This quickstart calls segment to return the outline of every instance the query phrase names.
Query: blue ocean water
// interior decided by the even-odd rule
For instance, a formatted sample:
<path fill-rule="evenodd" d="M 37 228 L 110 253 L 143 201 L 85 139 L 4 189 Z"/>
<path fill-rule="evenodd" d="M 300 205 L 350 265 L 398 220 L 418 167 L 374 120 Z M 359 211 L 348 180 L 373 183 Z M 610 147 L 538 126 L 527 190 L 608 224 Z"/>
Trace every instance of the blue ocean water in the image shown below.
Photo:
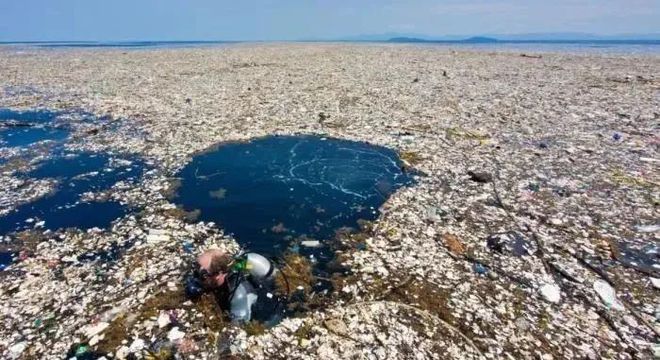
<path fill-rule="evenodd" d="M 0 147 L 25 147 L 35 143 L 47 140 L 60 141 L 66 139 L 69 134 L 69 130 L 57 119 L 62 113 L 44 110 L 26 111 L 16 111 L 9 109 L 0 109 Z"/>
<path fill-rule="evenodd" d="M 174 48 L 197 47 L 219 46 L 239 42 L 233 41 L 114 41 L 110 42 L 92 41 L 54 41 L 50 42 L 0 42 L 0 45 L 23 46 L 45 48 L 112 48 L 135 49 L 162 48 Z"/>
<path fill-rule="evenodd" d="M 490 51 L 519 51 L 542 52 L 581 53 L 628 54 L 660 54 L 660 40 L 499 40 L 495 42 L 478 43 L 467 40 L 451 41 L 430 41 L 426 42 L 414 41 L 343 41 L 339 40 L 327 42 L 360 43 L 410 43 L 431 46 Z M 0 46 L 4 45 L 18 47 L 61 48 L 114 48 L 129 49 L 178 48 L 223 46 L 239 43 L 235 41 L 137 41 L 115 42 L 73 42 L 61 41 L 59 42 L 0 42 Z M 326 41 L 304 41 L 308 43 L 323 43 Z"/>
<path fill-rule="evenodd" d="M 379 214 L 378 209 L 394 191 L 413 182 L 413 176 L 402 169 L 402 164 L 394 150 L 359 142 L 310 136 L 270 136 L 248 142 L 222 144 L 216 149 L 196 156 L 178 175 L 183 180 L 176 201 L 186 210 L 201 210 L 200 219 L 217 223 L 251 251 L 276 257 L 289 248 L 315 255 L 320 262 L 331 260 L 332 252 L 306 248 L 299 243 L 304 240 L 319 240 L 325 247 L 337 230 L 345 227 L 358 228 L 358 220 L 374 220 Z"/>
<path fill-rule="evenodd" d="M 108 119 L 95 117 L 87 113 L 76 111 L 60 111 L 36 110 L 17 111 L 10 109 L 0 109 L 0 147 L 18 147 L 25 150 L 15 157 L 28 159 L 36 153 L 42 154 L 46 152 L 48 158 L 36 164 L 32 171 L 24 172 L 18 171 L 14 175 L 27 180 L 40 179 L 48 179 L 57 183 L 52 193 L 21 205 L 9 213 L 0 217 L 0 236 L 36 227 L 41 230 L 54 230 L 67 228 L 88 229 L 93 227 L 106 228 L 116 219 L 132 210 L 116 201 L 97 201 L 87 202 L 81 201 L 81 196 L 87 192 L 96 192 L 106 190 L 119 181 L 135 181 L 142 174 L 145 167 L 144 162 L 133 156 L 117 156 L 104 153 L 77 152 L 67 152 L 64 146 L 68 140 L 72 121 L 103 123 Z M 81 255 L 80 261 L 97 259 L 108 260 L 116 257 L 123 248 L 116 244 L 100 252 Z M 10 251 L 3 249 L 0 253 L 0 271 L 12 263 L 15 248 Z M 46 140 L 52 140 L 47 146 L 31 147 L 31 145 Z M 0 164 L 5 163 L 10 159 L 0 157 Z M 112 131 L 111 125 L 105 130 Z"/>
<path fill-rule="evenodd" d="M 127 180 L 136 180 L 141 174 L 144 167 L 143 163 L 135 159 L 129 159 L 119 163 L 110 161 L 111 157 L 107 154 L 85 153 L 76 153 L 53 157 L 23 176 L 32 179 L 56 179 L 58 183 L 55 191 L 51 194 L 20 206 L 12 212 L 0 218 L 0 234 L 23 230 L 32 227 L 39 221 L 45 221 L 44 228 L 54 230 L 72 227 L 83 229 L 95 227 L 103 228 L 108 226 L 115 219 L 127 213 L 128 209 L 119 203 L 113 201 L 99 202 L 81 202 L 80 197 L 83 193 L 91 191 L 95 192 L 108 189 L 118 181 Z"/>
<path fill-rule="evenodd" d="M 9 264 L 11 264 L 13 259 L 14 253 L 7 251 L 0 251 L 0 271 L 4 270 Z"/>
<path fill-rule="evenodd" d="M 56 181 L 57 185 L 54 191 L 50 194 L 19 206 L 10 213 L 0 217 L 0 234 L 5 234 L 34 227 L 40 221 L 44 222 L 43 228 L 53 230 L 71 227 L 83 229 L 108 226 L 110 222 L 126 213 L 128 209 L 115 201 L 99 202 L 80 202 L 82 193 L 106 190 L 120 180 L 135 180 L 142 172 L 144 165 L 139 159 L 116 157 L 101 153 L 70 153 L 65 151 L 63 146 L 69 137 L 71 121 L 93 121 L 102 122 L 106 119 L 94 117 L 88 113 L 39 110 L 18 111 L 11 109 L 0 109 L 0 147 L 16 147 L 29 149 L 32 144 L 46 140 L 51 140 L 49 146 L 40 149 L 50 155 L 47 159 L 37 164 L 33 171 L 15 174 L 24 179 L 48 179 Z M 29 157 L 31 153 L 27 152 L 19 157 Z M 4 157 L 0 161 L 7 162 Z"/>
<path fill-rule="evenodd" d="M 47 140 L 52 140 L 57 141 L 66 139 L 69 135 L 69 131 L 61 128 L 43 127 L 15 127 L 10 129 L 0 130 L 0 147 L 4 146 L 9 147 L 22 147 L 31 145 L 35 143 Z"/>
<path fill-rule="evenodd" d="M 42 124 L 54 121 L 57 117 L 62 114 L 62 112 L 39 109 L 41 110 L 14 110 L 6 108 L 0 108 L 0 122 L 6 122 L 4 121 L 13 122 L 20 122 L 34 124 Z"/>

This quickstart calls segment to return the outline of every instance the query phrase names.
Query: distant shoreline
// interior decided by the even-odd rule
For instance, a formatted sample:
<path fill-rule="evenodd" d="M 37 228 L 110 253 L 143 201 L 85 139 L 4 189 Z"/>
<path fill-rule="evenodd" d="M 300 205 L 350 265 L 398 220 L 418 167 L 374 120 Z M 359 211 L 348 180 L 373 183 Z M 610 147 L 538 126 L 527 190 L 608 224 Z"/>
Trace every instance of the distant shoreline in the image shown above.
<path fill-rule="evenodd" d="M 322 44 L 371 45 L 432 46 L 481 51 L 510 51 L 528 53 L 579 53 L 635 55 L 647 54 L 653 56 L 660 56 L 660 40 L 504 40 L 478 37 L 460 40 L 429 40 L 413 38 L 394 38 L 386 40 L 341 40 L 277 41 L 138 41 L 116 42 L 71 41 L 33 42 L 0 42 L 0 48 L 22 50 L 36 49 L 65 51 L 77 49 L 94 51 L 109 50 L 133 51 L 192 49 L 199 49 L 237 45 L 259 45 L 288 43 L 293 45 L 298 44 Z"/>
<path fill-rule="evenodd" d="M 416 38 L 404 38 L 392 38 L 383 42 L 396 43 L 427 43 L 450 44 L 556 44 L 579 45 L 660 45 L 660 39 L 654 40 L 635 39 L 629 40 L 588 39 L 560 40 L 502 40 L 494 38 L 484 37 L 475 37 L 459 40 L 431 40 Z"/>
<path fill-rule="evenodd" d="M 236 41 L 106 41 L 108 42 L 100 41 L 0 41 L 0 45 L 24 45 L 40 47 L 147 47 L 170 46 L 204 45 L 213 45 L 239 43 Z"/>
<path fill-rule="evenodd" d="M 440 44 L 537 44 L 598 45 L 660 45 L 660 39 L 633 39 L 627 40 L 605 39 L 569 39 L 545 40 L 541 39 L 515 40 L 501 39 L 486 37 L 474 37 L 457 40 L 438 40 L 408 37 L 394 37 L 386 40 L 347 40 L 343 39 L 331 40 L 270 40 L 266 41 L 258 40 L 241 41 L 225 40 L 197 41 L 198 40 L 172 41 L 145 40 L 141 41 L 0 41 L 0 45 L 28 45 L 42 47 L 144 47 L 167 46 L 200 45 L 232 44 L 239 43 L 277 43 L 281 42 L 300 43 L 417 43 Z"/>

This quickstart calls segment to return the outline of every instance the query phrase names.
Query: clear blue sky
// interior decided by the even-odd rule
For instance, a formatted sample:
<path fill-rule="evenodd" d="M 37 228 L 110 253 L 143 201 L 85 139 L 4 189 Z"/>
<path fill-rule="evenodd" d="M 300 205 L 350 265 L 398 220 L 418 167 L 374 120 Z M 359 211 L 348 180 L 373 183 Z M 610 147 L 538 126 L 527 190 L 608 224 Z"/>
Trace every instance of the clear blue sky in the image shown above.
<path fill-rule="evenodd" d="M 337 38 L 353 35 L 395 32 L 434 35 L 469 35 L 515 33 L 561 32 L 579 32 L 603 34 L 638 33 L 660 33 L 660 0 L 450 0 L 446 1 L 418 0 L 325 0 L 133 0 L 0 0 L 0 41 L 27 40 L 287 40 L 313 38 Z"/>

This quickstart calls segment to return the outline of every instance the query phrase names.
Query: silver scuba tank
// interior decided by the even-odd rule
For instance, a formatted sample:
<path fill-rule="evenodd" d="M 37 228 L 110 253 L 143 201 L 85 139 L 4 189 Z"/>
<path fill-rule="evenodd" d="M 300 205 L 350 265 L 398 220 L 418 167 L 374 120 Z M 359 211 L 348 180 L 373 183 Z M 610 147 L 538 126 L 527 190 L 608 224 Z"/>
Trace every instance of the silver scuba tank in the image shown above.
<path fill-rule="evenodd" d="M 234 293 L 230 303 L 230 313 L 231 317 L 234 321 L 243 322 L 250 321 L 252 314 L 252 307 L 258 299 L 257 291 L 249 281 L 243 280 L 238 285 Z M 269 259 L 263 256 L 255 253 L 246 253 L 247 263 L 247 271 L 254 281 L 259 283 L 273 278 L 277 270 Z"/>
<path fill-rule="evenodd" d="M 276 269 L 270 260 L 263 256 L 259 254 L 255 253 L 247 253 L 246 256 L 247 258 L 248 270 L 253 279 L 258 280 L 263 280 L 267 278 L 271 278 L 276 274 Z"/>

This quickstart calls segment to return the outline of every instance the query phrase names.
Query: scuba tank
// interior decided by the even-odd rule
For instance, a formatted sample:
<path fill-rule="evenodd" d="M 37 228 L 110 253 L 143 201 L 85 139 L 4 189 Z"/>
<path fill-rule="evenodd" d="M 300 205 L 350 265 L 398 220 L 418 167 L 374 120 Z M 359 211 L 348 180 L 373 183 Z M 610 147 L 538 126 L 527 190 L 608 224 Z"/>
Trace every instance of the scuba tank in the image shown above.
<path fill-rule="evenodd" d="M 230 314 L 233 320 L 241 322 L 250 321 L 252 314 L 252 307 L 259 298 L 256 287 L 273 279 L 277 270 L 270 260 L 263 256 L 255 253 L 246 253 L 238 257 L 235 261 L 232 267 L 232 271 L 239 275 L 230 298 Z"/>
<path fill-rule="evenodd" d="M 261 255 L 254 253 L 247 253 L 246 256 L 248 269 L 250 274 L 254 280 L 264 280 L 272 278 L 275 275 L 276 269 L 272 262 L 265 257 Z"/>

